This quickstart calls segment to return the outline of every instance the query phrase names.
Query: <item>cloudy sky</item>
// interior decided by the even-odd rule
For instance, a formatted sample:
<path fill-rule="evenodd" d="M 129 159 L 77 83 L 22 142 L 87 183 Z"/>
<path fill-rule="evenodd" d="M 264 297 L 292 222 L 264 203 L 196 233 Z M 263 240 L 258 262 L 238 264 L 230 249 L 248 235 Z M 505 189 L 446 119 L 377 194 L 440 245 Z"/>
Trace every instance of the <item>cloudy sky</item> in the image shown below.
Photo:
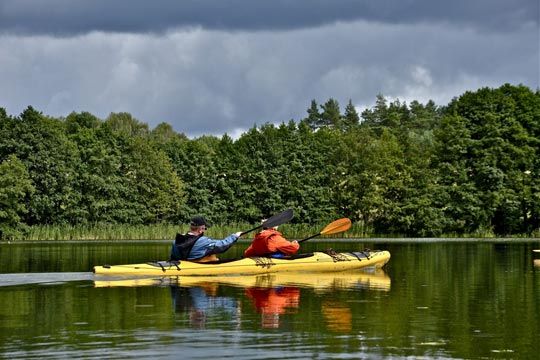
<path fill-rule="evenodd" d="M 440 106 L 464 92 L 486 86 L 497 87 L 505 83 L 524 84 L 535 90 L 539 87 L 540 58 L 539 0 L 404 0 L 386 1 L 364 0 L 171 0 L 156 1 L 135 0 L 0 0 L 0 106 L 15 116 L 30 105 L 48 115 L 65 116 L 71 112 L 88 111 L 103 119 L 111 112 L 128 112 L 152 128 L 161 122 L 171 123 L 175 130 L 191 136 L 227 133 L 234 136 L 257 124 L 281 122 L 304 117 L 312 99 L 322 104 L 331 97 L 337 99 L 343 108 L 350 99 L 359 110 L 373 105 L 377 94 L 406 101 L 432 99 Z"/>

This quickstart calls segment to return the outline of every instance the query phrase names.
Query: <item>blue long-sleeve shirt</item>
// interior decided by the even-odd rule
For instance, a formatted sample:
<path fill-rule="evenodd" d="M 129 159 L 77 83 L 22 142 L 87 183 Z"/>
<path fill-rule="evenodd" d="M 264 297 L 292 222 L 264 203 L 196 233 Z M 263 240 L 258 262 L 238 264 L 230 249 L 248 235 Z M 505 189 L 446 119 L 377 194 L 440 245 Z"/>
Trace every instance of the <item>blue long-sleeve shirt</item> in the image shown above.
<path fill-rule="evenodd" d="M 236 242 L 238 238 L 234 233 L 224 239 L 220 240 L 215 240 L 210 238 L 206 236 L 201 236 L 195 243 L 188 256 L 188 260 L 198 259 L 208 255 L 217 254 L 224 252 L 227 250 Z"/>

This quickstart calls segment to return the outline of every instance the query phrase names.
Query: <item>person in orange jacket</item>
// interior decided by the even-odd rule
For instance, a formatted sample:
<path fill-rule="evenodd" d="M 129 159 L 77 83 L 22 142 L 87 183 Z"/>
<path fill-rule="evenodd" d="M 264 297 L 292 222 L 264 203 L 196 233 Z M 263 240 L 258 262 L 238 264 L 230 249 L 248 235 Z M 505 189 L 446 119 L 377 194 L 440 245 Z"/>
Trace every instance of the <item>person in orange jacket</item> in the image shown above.
<path fill-rule="evenodd" d="M 273 257 L 281 257 L 294 254 L 299 250 L 300 245 L 296 240 L 292 241 L 288 241 L 278 230 L 277 232 L 277 226 L 273 228 L 263 228 L 263 231 L 256 234 L 252 243 L 244 252 L 244 257 L 266 256 Z"/>

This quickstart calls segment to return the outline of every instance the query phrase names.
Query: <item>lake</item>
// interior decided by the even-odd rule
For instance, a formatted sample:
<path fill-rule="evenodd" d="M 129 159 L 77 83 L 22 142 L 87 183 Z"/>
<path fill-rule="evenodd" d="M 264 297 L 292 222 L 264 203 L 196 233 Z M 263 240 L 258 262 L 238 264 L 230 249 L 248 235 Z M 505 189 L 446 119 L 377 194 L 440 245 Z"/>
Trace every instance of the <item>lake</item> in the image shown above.
<path fill-rule="evenodd" d="M 314 242 L 303 243 L 303 251 L 380 249 L 391 251 L 392 257 L 382 271 L 363 271 L 329 274 L 306 274 L 219 278 L 159 278 L 127 279 L 96 277 L 91 272 L 93 265 L 136 263 L 168 258 L 170 242 L 89 242 L 0 244 L 0 358 L 79 358 L 84 357 L 117 358 L 147 357 L 160 358 L 204 358 L 215 357 L 240 359 L 327 358 L 362 358 L 519 359 L 536 358 L 540 352 L 540 268 L 533 265 L 540 256 L 531 250 L 540 248 L 540 240 L 452 241 L 361 240 Z M 237 244 L 221 257 L 238 257 L 247 246 L 247 242 Z"/>

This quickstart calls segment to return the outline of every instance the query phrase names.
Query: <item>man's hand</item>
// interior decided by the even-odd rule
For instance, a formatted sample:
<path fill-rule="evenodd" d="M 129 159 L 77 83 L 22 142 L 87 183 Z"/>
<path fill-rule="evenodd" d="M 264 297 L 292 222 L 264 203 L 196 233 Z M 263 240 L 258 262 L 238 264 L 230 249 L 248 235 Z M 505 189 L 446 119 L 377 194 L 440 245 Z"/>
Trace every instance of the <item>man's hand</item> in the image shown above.
<path fill-rule="evenodd" d="M 233 235 L 237 235 L 235 236 L 240 237 L 242 234 L 242 232 L 237 232 Z"/>

